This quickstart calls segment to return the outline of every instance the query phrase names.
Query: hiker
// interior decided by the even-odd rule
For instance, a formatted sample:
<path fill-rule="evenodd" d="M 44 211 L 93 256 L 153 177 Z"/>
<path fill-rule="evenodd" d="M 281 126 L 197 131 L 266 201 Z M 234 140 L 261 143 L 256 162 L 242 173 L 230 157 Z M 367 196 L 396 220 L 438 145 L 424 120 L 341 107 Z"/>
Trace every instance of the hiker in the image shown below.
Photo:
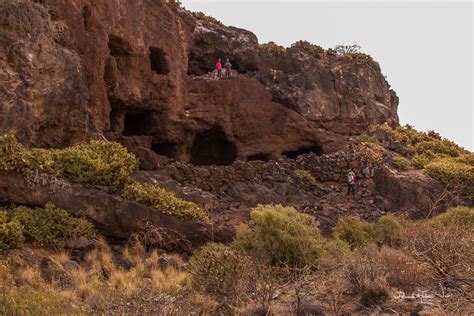
<path fill-rule="evenodd" d="M 231 73 L 231 69 L 232 65 L 229 60 L 230 59 L 226 59 L 226 61 L 224 65 L 225 73 L 225 77 L 228 78 L 230 77 Z"/>
<path fill-rule="evenodd" d="M 348 196 L 351 192 L 353 196 L 354 194 L 355 196 L 355 189 L 356 179 L 355 174 L 351 169 L 348 174 L 348 190 L 347 194 Z"/>
<path fill-rule="evenodd" d="M 217 63 L 216 64 L 217 73 L 217 77 L 220 79 L 222 75 L 222 68 L 221 59 L 218 59 Z"/>

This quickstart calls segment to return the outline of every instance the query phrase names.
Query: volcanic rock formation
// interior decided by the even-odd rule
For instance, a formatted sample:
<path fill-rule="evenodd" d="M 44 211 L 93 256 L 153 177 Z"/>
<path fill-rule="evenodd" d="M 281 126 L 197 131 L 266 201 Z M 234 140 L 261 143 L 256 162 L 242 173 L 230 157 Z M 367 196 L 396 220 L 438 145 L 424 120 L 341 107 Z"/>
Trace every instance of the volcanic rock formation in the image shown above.
<path fill-rule="evenodd" d="M 12 130 L 22 142 L 37 146 L 58 147 L 78 143 L 88 138 L 104 138 L 121 141 L 140 156 L 150 170 L 159 166 L 161 160 L 155 154 L 200 165 L 227 165 L 238 159 L 245 160 L 257 157 L 277 158 L 283 153 L 299 151 L 320 154 L 333 152 L 343 147 L 348 136 L 363 133 L 369 125 L 383 123 L 398 124 L 397 110 L 398 100 L 376 64 L 325 53 L 314 54 L 302 47 L 293 47 L 278 53 L 271 53 L 262 48 L 255 35 L 248 31 L 198 19 L 171 1 L 142 0 L 138 1 L 44 0 L 41 5 L 26 1 L 3 2 L 0 6 L 1 29 L 0 34 L 0 92 L 0 134 Z M 211 71 L 217 58 L 230 58 L 238 75 L 227 80 L 210 80 L 203 75 Z"/>

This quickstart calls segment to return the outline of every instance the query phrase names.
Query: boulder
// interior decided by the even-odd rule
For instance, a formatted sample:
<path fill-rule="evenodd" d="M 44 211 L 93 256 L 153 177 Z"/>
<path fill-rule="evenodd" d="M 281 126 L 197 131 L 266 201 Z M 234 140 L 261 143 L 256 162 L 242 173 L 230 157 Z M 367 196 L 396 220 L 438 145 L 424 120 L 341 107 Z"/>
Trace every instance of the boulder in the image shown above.
<path fill-rule="evenodd" d="M 154 209 L 138 203 L 127 200 L 117 195 L 110 194 L 101 190 L 86 188 L 78 184 L 62 181 L 62 186 L 54 190 L 46 183 L 27 183 L 22 175 L 17 173 L 0 173 L 0 203 L 10 203 L 43 206 L 48 203 L 52 203 L 58 207 L 62 208 L 77 216 L 83 217 L 93 222 L 103 234 L 120 239 L 127 239 L 134 233 L 142 230 L 148 225 L 163 229 L 177 238 L 179 237 L 189 241 L 192 246 L 197 246 L 209 241 L 226 242 L 233 238 L 234 228 L 219 226 L 194 220 L 180 220 L 172 216 L 165 215 Z"/>
<path fill-rule="evenodd" d="M 444 187 L 437 181 L 427 176 L 420 170 L 414 170 L 402 172 L 398 172 L 385 165 L 380 168 L 377 168 L 374 172 L 375 193 L 378 197 L 374 200 L 381 209 L 388 211 L 409 211 L 415 216 L 425 216 L 430 212 L 432 205 L 442 194 Z M 443 210 L 447 207 L 442 202 L 434 212 L 438 212 Z"/>

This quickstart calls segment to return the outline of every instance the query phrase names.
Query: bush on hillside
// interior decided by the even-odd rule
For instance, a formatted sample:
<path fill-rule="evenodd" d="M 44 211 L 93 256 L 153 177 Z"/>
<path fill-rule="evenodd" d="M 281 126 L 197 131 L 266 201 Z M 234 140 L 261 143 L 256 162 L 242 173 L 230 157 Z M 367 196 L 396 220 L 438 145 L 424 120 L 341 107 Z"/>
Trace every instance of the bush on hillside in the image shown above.
<path fill-rule="evenodd" d="M 200 292 L 206 293 L 221 299 L 233 300 L 237 299 L 238 294 L 242 291 L 243 286 L 242 281 L 247 278 L 249 259 L 236 250 L 222 244 L 210 243 L 201 248 L 192 255 L 190 262 L 190 272 L 192 276 L 192 284 L 194 289 Z"/>
<path fill-rule="evenodd" d="M 383 160 L 383 156 L 384 148 L 380 144 L 371 142 L 365 142 L 357 143 L 357 142 L 352 144 L 352 150 L 355 155 L 355 159 L 360 161 L 365 164 L 369 166 L 376 166 L 380 164 Z"/>
<path fill-rule="evenodd" d="M 400 247 L 404 238 L 405 231 L 403 226 L 393 214 L 388 214 L 383 216 L 375 223 L 374 227 L 374 231 L 376 238 L 377 243 L 381 245 L 386 245 L 395 248 Z"/>
<path fill-rule="evenodd" d="M 474 164 L 469 164 L 461 162 L 463 158 L 440 158 L 430 162 L 425 165 L 425 172 L 431 177 L 439 181 L 450 188 L 457 190 L 471 200 L 474 200 Z"/>
<path fill-rule="evenodd" d="M 95 231 L 91 223 L 83 219 L 73 217 L 65 210 L 58 208 L 51 204 L 47 204 L 44 208 L 31 208 L 23 206 L 19 206 L 8 210 L 6 212 L 9 223 L 20 223 L 25 241 L 39 246 L 56 247 L 58 248 L 63 246 L 66 240 L 80 237 L 84 237 L 88 239 L 92 239 L 96 237 Z"/>
<path fill-rule="evenodd" d="M 412 164 L 410 160 L 404 157 L 400 156 L 395 156 L 392 161 L 393 165 L 397 170 L 402 171 L 406 171 L 410 169 Z"/>
<path fill-rule="evenodd" d="M 175 216 L 183 220 L 188 220 L 193 219 L 206 221 L 208 218 L 206 212 L 193 202 L 183 200 L 179 198 L 172 192 L 167 191 L 153 184 L 142 184 L 135 182 L 126 186 L 122 194 L 127 199 L 141 203 L 154 208 L 160 212 L 167 215 Z"/>
<path fill-rule="evenodd" d="M 312 216 L 300 213 L 292 207 L 285 207 L 281 205 L 259 205 L 251 211 L 250 217 L 250 221 L 248 225 L 239 227 L 234 242 L 234 246 L 248 253 L 253 257 L 260 258 L 266 262 L 277 265 L 287 265 L 292 268 L 298 268 L 317 263 L 318 259 L 324 254 L 324 241 L 318 228 L 318 223 Z"/>
<path fill-rule="evenodd" d="M 193 15 L 196 19 L 206 21 L 210 23 L 221 26 L 225 25 L 222 22 L 211 16 L 209 16 L 204 13 L 200 11 L 196 11 L 198 12 L 192 12 Z"/>
<path fill-rule="evenodd" d="M 56 160 L 57 165 L 63 176 L 72 181 L 76 181 L 82 184 L 89 185 L 103 185 L 111 187 L 113 189 L 117 189 L 122 186 L 128 181 L 130 174 L 138 168 L 138 160 L 133 154 L 128 152 L 126 148 L 119 144 L 114 142 L 98 141 L 92 141 L 89 143 L 67 148 L 59 151 Z"/>
<path fill-rule="evenodd" d="M 37 171 L 67 178 L 69 180 L 88 186 L 100 185 L 109 187 L 115 191 L 122 186 L 128 181 L 130 174 L 138 168 L 138 159 L 119 143 L 104 141 L 92 141 L 88 143 L 63 149 L 29 149 L 19 143 L 13 135 L 8 134 L 0 137 L 0 170 L 7 171 L 14 171 L 26 174 L 33 171 Z"/>
<path fill-rule="evenodd" d="M 270 41 L 270 42 L 262 44 L 259 45 L 259 46 L 265 53 L 269 55 L 280 54 L 284 53 L 286 50 L 286 48 L 280 45 L 279 45 L 272 41 Z"/>
<path fill-rule="evenodd" d="M 301 48 L 314 55 L 315 56 L 320 56 L 320 55 L 325 53 L 325 49 L 320 46 L 309 42 L 304 40 L 301 40 L 291 44 L 291 47 L 294 47 Z"/>
<path fill-rule="evenodd" d="M 444 224 L 449 223 L 448 226 L 440 228 L 439 225 L 433 225 L 436 221 L 436 219 L 429 222 L 418 222 L 410 227 L 406 234 L 405 247 L 410 256 L 419 262 L 426 265 L 430 268 L 432 283 L 448 288 L 455 289 L 461 293 L 471 293 L 474 289 L 474 284 L 468 280 L 474 280 L 474 271 L 472 268 L 472 259 L 474 255 L 474 244 L 472 241 L 472 228 L 466 227 L 466 225 L 459 225 L 460 220 L 451 214 L 441 218 L 440 222 Z M 447 220 L 451 215 L 453 220 Z"/>
<path fill-rule="evenodd" d="M 379 143 L 378 137 L 370 135 L 364 133 L 364 134 L 359 135 L 355 137 L 355 143 Z"/>
<path fill-rule="evenodd" d="M 347 216 L 343 217 L 340 217 L 336 225 L 333 229 L 333 236 L 344 241 L 350 245 L 351 249 L 356 249 L 361 247 L 373 241 L 374 241 L 375 235 L 374 229 L 372 225 L 364 221 L 357 217 L 353 216 Z"/>
<path fill-rule="evenodd" d="M 20 247 L 24 243 L 23 229 L 21 225 L 18 221 L 8 221 L 6 211 L 0 210 L 0 250 L 12 249 Z"/>
<path fill-rule="evenodd" d="M 463 206 L 453 208 L 449 208 L 446 212 L 435 217 L 430 220 L 428 224 L 435 226 L 441 226 L 448 227 L 452 225 L 465 227 L 469 229 L 474 232 L 474 208 L 471 208 Z"/>

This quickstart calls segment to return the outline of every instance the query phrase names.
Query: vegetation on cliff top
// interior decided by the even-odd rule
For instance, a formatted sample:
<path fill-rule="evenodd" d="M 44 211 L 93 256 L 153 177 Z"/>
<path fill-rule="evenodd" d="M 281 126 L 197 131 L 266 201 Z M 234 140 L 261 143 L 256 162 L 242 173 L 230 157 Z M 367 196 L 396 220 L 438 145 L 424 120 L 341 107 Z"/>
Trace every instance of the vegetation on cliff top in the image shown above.
<path fill-rule="evenodd" d="M 389 142 L 397 141 L 405 144 L 408 148 L 408 157 L 394 158 L 394 164 L 397 169 L 402 170 L 406 170 L 412 167 L 423 169 L 427 174 L 450 188 L 456 190 L 468 198 L 474 201 L 474 154 L 466 150 L 448 139 L 444 139 L 437 133 L 433 131 L 425 132 L 419 132 L 409 125 L 402 127 L 392 128 L 385 124 L 378 127 L 383 130 Z"/>

